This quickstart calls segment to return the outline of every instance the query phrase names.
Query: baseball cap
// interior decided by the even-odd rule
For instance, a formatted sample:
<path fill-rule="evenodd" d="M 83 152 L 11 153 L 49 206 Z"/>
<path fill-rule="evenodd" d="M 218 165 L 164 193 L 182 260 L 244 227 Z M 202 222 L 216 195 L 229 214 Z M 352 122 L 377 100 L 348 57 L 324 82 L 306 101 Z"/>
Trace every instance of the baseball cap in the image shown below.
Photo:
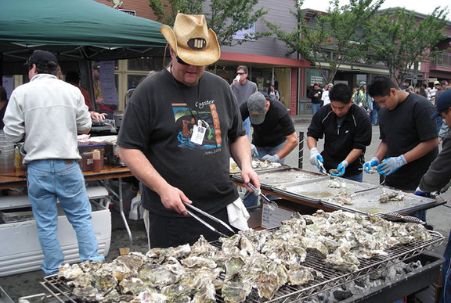
<path fill-rule="evenodd" d="M 265 118 L 266 112 L 265 104 L 267 99 L 269 100 L 269 95 L 265 93 L 257 92 L 255 92 L 248 98 L 247 105 L 249 113 L 249 116 L 251 124 L 258 125 L 264 122 Z"/>
<path fill-rule="evenodd" d="M 440 85 L 440 82 L 436 80 L 435 82 L 434 80 L 434 85 Z"/>
<path fill-rule="evenodd" d="M 33 64 L 40 65 L 46 65 L 50 63 L 57 65 L 57 60 L 56 56 L 52 53 L 47 51 L 41 50 L 35 50 L 28 59 L 26 63 L 24 64 L 28 67 L 29 67 Z"/>
<path fill-rule="evenodd" d="M 448 89 L 446 90 L 438 96 L 436 103 L 436 107 L 437 111 L 439 114 L 448 110 L 451 106 L 451 89 Z"/>

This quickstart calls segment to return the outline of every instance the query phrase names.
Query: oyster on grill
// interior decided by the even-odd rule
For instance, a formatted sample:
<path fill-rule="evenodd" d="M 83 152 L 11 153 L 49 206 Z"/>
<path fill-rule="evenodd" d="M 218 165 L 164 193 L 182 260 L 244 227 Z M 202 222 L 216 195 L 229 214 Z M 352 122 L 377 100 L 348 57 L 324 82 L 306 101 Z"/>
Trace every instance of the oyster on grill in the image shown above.
<path fill-rule="evenodd" d="M 288 277 L 289 284 L 292 285 L 303 285 L 311 281 L 315 280 L 315 278 L 324 278 L 323 274 L 309 267 L 304 266 L 297 264 L 295 264 L 290 266 L 287 273 Z"/>
<path fill-rule="evenodd" d="M 94 286 L 103 294 L 108 292 L 115 288 L 118 282 L 110 266 L 107 266 L 110 264 L 105 263 L 103 267 L 97 271 L 92 273 L 93 277 Z"/>
<path fill-rule="evenodd" d="M 133 300 L 132 303 L 166 303 L 168 302 L 168 298 L 164 295 L 159 293 L 153 289 L 146 289 L 145 291 L 141 292 L 138 296 L 138 300 Z"/>
<path fill-rule="evenodd" d="M 239 274 L 237 274 L 225 281 L 221 290 L 221 294 L 223 298 L 226 303 L 235 303 L 244 302 L 250 293 L 252 289 L 251 284 L 247 280 L 242 278 Z"/>
<path fill-rule="evenodd" d="M 146 286 L 142 280 L 138 278 L 134 277 L 130 277 L 130 278 L 123 279 L 119 284 L 119 288 L 121 289 L 121 293 L 125 294 L 129 294 L 138 295 L 138 294 L 146 289 Z"/>
<path fill-rule="evenodd" d="M 120 263 L 126 266 L 130 271 L 134 272 L 138 271 L 141 266 L 146 262 L 146 256 L 140 253 L 136 252 L 131 252 L 128 254 L 123 256 L 119 256 L 112 262 L 116 263 Z"/>
<path fill-rule="evenodd" d="M 80 267 L 78 264 L 73 264 L 71 265 L 67 263 L 61 266 L 60 267 L 58 273 L 58 278 L 63 278 L 67 280 L 72 280 L 83 274 L 84 272 Z"/>
<path fill-rule="evenodd" d="M 201 235 L 197 241 L 191 246 L 191 251 L 190 256 L 202 256 L 209 257 L 215 254 L 218 250 L 218 249 L 211 244 L 205 239 L 203 235 Z"/>
<path fill-rule="evenodd" d="M 69 286 L 82 288 L 92 286 L 94 282 L 93 279 L 93 275 L 90 273 L 84 273 L 78 276 L 73 280 L 68 281 L 67 283 Z"/>
<path fill-rule="evenodd" d="M 168 300 L 171 302 L 191 302 L 191 301 L 190 297 L 193 290 L 191 288 L 184 284 L 180 283 L 170 285 L 166 286 L 161 289 L 161 294 L 167 296 Z M 188 298 L 188 301 L 185 300 Z"/>
<path fill-rule="evenodd" d="M 325 244 L 324 244 L 318 239 L 311 238 L 307 237 L 303 237 L 301 241 L 302 241 L 302 244 L 305 248 L 315 250 L 321 254 L 324 258 L 328 253 L 328 249 Z"/>
<path fill-rule="evenodd" d="M 89 285 L 90 286 L 82 287 L 75 287 L 72 292 L 74 296 L 78 297 L 84 301 L 91 302 L 97 302 L 103 299 L 103 297 L 97 288 L 93 286 Z"/>
<path fill-rule="evenodd" d="M 170 262 L 157 266 L 153 264 L 145 264 L 138 273 L 138 277 L 143 280 L 143 282 L 152 287 L 161 287 L 176 283 L 178 282 L 185 271 L 183 267 L 175 258 L 169 257 Z"/>
<path fill-rule="evenodd" d="M 199 268 L 205 267 L 208 268 L 215 268 L 218 266 L 217 265 L 214 261 L 209 258 L 200 257 L 196 256 L 191 256 L 181 260 L 182 265 L 183 265 L 189 268 L 194 268 L 192 267 Z"/>
<path fill-rule="evenodd" d="M 215 303 L 216 301 L 216 296 L 215 298 L 216 293 L 215 286 L 210 279 L 204 277 L 200 279 L 199 283 L 201 287 L 197 289 L 192 302 L 195 303 Z"/>
<path fill-rule="evenodd" d="M 348 243 L 344 243 L 344 244 L 336 249 L 333 253 L 326 256 L 325 262 L 330 265 L 337 270 L 354 272 L 358 270 L 358 266 L 360 265 L 360 262 L 355 254 L 350 251 L 350 247 Z"/>

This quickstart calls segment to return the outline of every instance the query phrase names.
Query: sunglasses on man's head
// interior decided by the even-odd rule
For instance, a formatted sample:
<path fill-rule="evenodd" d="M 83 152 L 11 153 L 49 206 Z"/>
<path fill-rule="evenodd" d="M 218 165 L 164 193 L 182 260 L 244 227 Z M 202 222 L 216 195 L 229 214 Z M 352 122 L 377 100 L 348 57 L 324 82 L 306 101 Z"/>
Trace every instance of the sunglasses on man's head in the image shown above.
<path fill-rule="evenodd" d="M 176 59 L 179 64 L 185 65 L 189 65 L 189 64 L 183 61 L 180 57 L 176 56 Z"/>
<path fill-rule="evenodd" d="M 238 75 L 243 75 L 247 73 L 241 72 L 237 72 Z"/>

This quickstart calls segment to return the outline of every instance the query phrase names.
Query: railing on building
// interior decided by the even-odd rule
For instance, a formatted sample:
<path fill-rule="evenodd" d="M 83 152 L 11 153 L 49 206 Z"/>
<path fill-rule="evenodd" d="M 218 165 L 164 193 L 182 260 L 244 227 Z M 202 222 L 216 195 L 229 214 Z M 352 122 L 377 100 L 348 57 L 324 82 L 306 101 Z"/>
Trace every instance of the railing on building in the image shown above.
<path fill-rule="evenodd" d="M 440 53 L 436 55 L 433 61 L 433 64 L 437 66 L 451 66 L 451 53 Z"/>

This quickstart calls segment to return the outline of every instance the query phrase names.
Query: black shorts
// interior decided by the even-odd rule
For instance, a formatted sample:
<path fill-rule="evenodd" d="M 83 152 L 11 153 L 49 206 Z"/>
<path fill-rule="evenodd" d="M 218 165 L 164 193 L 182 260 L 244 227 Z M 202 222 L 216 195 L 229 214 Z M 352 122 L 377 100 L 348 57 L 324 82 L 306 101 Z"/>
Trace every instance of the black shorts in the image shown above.
<path fill-rule="evenodd" d="M 220 236 L 206 227 L 201 223 L 190 216 L 186 217 L 168 217 L 149 212 L 149 233 L 151 248 L 162 247 L 160 248 L 173 247 L 187 243 L 191 245 L 197 241 L 200 235 L 202 235 L 209 241 L 217 240 Z M 221 225 L 201 215 L 197 215 L 202 219 L 214 227 L 221 232 L 227 235 L 231 235 L 231 232 Z M 223 208 L 217 212 L 210 214 L 228 224 L 228 217 L 227 208 Z"/>

